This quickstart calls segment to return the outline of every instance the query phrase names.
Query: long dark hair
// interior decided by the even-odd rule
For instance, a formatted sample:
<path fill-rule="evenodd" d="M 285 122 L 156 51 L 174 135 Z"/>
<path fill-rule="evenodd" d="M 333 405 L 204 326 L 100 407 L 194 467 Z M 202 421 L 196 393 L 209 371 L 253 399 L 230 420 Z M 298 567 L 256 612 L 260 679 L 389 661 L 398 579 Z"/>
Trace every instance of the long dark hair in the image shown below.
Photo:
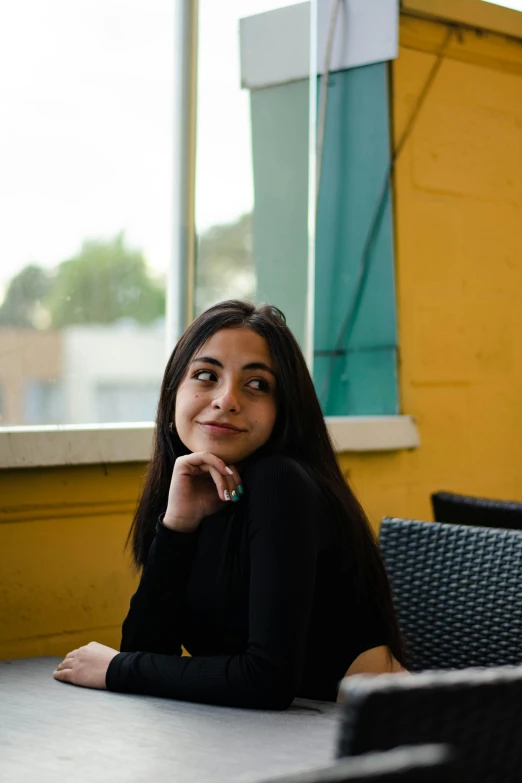
<path fill-rule="evenodd" d="M 127 540 L 132 543 L 133 560 L 137 569 L 144 565 L 152 541 L 158 516 L 166 510 L 169 488 L 175 460 L 188 451 L 175 432 L 169 426 L 174 419 L 177 390 L 186 373 L 189 362 L 202 345 L 217 331 L 228 328 L 248 327 L 266 340 L 275 366 L 277 379 L 277 413 L 275 425 L 267 445 L 270 450 L 292 457 L 301 463 L 316 481 L 330 503 L 336 519 L 340 544 L 349 547 L 355 564 L 357 582 L 372 600 L 387 631 L 389 647 L 397 659 L 404 664 L 403 646 L 394 611 L 388 578 L 371 527 L 363 510 L 340 470 L 308 368 L 299 346 L 287 325 L 283 313 L 277 308 L 266 304 L 256 307 L 249 302 L 229 300 L 211 307 L 194 320 L 179 340 L 167 364 L 160 393 L 152 458 L 149 465 L 144 487 Z"/>

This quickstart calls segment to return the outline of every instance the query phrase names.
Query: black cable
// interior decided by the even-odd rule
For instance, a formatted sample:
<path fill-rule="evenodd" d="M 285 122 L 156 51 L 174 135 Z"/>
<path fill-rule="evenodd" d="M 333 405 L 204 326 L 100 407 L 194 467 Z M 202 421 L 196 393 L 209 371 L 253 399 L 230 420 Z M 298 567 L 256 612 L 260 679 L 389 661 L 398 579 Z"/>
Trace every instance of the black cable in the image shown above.
<path fill-rule="evenodd" d="M 406 143 L 412 132 L 421 109 L 431 89 L 442 64 L 446 49 L 453 35 L 454 28 L 450 27 L 432 68 L 421 91 L 406 127 L 398 143 L 393 152 L 386 172 L 384 181 L 363 249 L 361 260 L 357 276 L 357 282 L 351 307 L 347 311 L 339 332 L 334 348 L 331 352 L 331 357 L 328 370 L 320 397 L 324 400 L 325 406 L 327 401 L 336 358 L 346 353 L 342 348 L 343 343 L 349 339 L 357 318 L 365 289 L 372 258 L 372 249 L 378 233 L 385 210 L 388 192 L 397 161 Z M 321 351 L 321 356 L 326 353 Z"/>

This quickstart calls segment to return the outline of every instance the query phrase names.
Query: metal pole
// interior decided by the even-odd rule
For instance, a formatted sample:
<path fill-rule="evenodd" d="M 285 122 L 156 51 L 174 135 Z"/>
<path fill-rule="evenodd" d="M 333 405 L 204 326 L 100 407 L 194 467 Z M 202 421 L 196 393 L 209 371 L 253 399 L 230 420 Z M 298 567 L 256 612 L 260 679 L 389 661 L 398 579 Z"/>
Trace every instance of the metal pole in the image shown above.
<path fill-rule="evenodd" d="M 195 251 L 195 159 L 196 135 L 197 77 L 198 0 L 174 0 L 175 10 L 174 52 L 173 127 L 173 149 L 172 258 L 168 273 L 166 317 L 166 351 L 169 356 L 171 351 L 193 316 L 194 259 Z"/>
<path fill-rule="evenodd" d="M 308 174 L 308 257 L 307 280 L 307 296 L 305 312 L 305 328 L 304 353 L 311 375 L 314 368 L 314 336 L 316 255 L 315 251 L 317 199 L 317 152 L 316 148 L 317 140 L 317 76 L 318 72 L 317 49 L 317 40 L 318 0 L 311 0 L 310 7 L 310 58 L 309 87 L 309 151 Z"/>

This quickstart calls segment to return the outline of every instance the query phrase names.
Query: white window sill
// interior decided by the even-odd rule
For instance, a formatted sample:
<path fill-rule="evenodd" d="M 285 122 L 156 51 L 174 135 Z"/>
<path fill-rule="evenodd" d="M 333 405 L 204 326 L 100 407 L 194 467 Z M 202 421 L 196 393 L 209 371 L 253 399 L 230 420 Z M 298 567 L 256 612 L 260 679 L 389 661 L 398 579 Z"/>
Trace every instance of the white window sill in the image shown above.
<path fill-rule="evenodd" d="M 154 424 L 147 422 L 127 424 L 77 425 L 0 428 L 0 468 L 16 468 L 135 462 L 147 462 L 150 456 Z M 365 416 L 361 417 L 327 417 L 329 432 L 337 452 L 354 452 L 385 451 L 416 448 L 420 446 L 420 438 L 413 418 L 409 416 Z"/>

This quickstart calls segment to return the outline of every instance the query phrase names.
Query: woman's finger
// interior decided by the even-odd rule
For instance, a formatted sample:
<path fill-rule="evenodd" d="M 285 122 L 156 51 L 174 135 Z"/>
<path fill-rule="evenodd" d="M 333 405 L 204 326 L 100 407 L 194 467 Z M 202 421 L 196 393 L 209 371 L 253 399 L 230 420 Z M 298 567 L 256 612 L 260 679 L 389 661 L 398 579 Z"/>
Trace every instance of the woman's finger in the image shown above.
<path fill-rule="evenodd" d="M 73 667 L 73 659 L 68 657 L 67 657 L 57 666 L 57 670 L 59 671 L 65 669 L 69 669 Z"/>
<path fill-rule="evenodd" d="M 222 475 L 226 477 L 233 475 L 233 471 L 223 460 L 209 452 L 194 452 L 194 453 L 178 458 L 175 464 L 175 468 L 192 467 L 204 469 L 211 466 L 217 470 Z"/>
<path fill-rule="evenodd" d="M 219 496 L 227 501 L 238 502 L 241 497 L 241 491 L 239 490 L 240 480 L 238 472 L 232 465 L 231 468 L 232 474 L 224 476 L 220 473 L 217 473 L 217 477 L 213 477 L 217 487 L 223 488 L 223 495 L 221 492 Z M 211 466 L 206 466 L 206 468 L 211 474 L 211 471 L 216 470 Z"/>
<path fill-rule="evenodd" d="M 53 674 L 54 679 L 66 680 L 69 678 L 72 673 L 73 669 L 72 668 L 60 669 L 59 666 Z"/>
<path fill-rule="evenodd" d="M 212 466 L 207 466 L 207 470 L 215 484 L 218 494 L 221 500 L 226 501 L 231 501 L 231 493 L 227 479 L 231 477 L 225 478 L 219 471 Z"/>
<path fill-rule="evenodd" d="M 234 476 L 230 475 L 226 477 L 217 471 L 212 466 L 208 466 L 208 470 L 217 488 L 219 496 L 222 500 L 236 502 L 240 499 L 237 482 Z"/>
<path fill-rule="evenodd" d="M 237 470 L 234 465 L 231 465 L 230 468 L 232 472 L 229 482 L 229 489 L 231 493 L 232 500 L 235 501 L 239 500 L 244 493 L 244 489 L 242 483 L 241 478 Z"/>
<path fill-rule="evenodd" d="M 79 653 L 80 651 L 79 649 L 75 649 L 69 652 L 64 656 L 64 660 L 68 658 L 73 657 Z"/>
<path fill-rule="evenodd" d="M 223 480 L 227 483 L 227 490 L 229 495 L 229 499 L 233 502 L 237 502 L 239 499 L 239 494 L 237 488 L 237 483 L 234 476 L 229 476 Z"/>

